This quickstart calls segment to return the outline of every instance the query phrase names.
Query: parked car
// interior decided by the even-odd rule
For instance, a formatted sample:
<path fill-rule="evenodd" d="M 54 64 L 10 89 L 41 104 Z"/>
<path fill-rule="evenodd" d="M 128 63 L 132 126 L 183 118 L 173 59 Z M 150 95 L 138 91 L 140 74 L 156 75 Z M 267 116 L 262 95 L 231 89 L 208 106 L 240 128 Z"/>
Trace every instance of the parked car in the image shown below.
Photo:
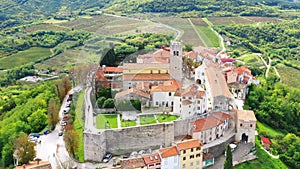
<path fill-rule="evenodd" d="M 28 135 L 30 136 L 28 137 L 34 137 L 39 138 L 40 136 L 40 134 L 38 133 L 32 133 Z"/>
<path fill-rule="evenodd" d="M 65 108 L 63 111 L 64 114 L 68 114 L 68 113 L 70 110 L 70 108 Z"/>
<path fill-rule="evenodd" d="M 106 153 L 105 157 L 103 158 L 102 162 L 105 163 L 110 162 L 108 161 L 112 158 L 112 154 L 110 153 Z"/>
<path fill-rule="evenodd" d="M 45 130 L 44 133 L 44 135 L 46 135 L 50 133 L 50 130 Z"/>
<path fill-rule="evenodd" d="M 63 135 L 63 131 L 59 131 L 58 136 L 62 136 Z"/>

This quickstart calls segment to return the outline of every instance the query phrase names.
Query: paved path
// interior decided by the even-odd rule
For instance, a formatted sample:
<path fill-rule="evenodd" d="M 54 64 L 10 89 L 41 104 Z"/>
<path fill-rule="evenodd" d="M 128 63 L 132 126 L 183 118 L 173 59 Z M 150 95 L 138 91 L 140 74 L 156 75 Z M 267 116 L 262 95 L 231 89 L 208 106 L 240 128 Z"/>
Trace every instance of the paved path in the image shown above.
<path fill-rule="evenodd" d="M 159 122 L 157 118 L 155 114 L 154 117 L 156 121 L 157 125 Z"/>
<path fill-rule="evenodd" d="M 272 158 L 279 159 L 279 155 L 275 156 L 265 149 L 266 148 L 261 147 L 261 149 L 268 153 Z"/>
<path fill-rule="evenodd" d="M 121 127 L 122 129 L 121 122 L 120 114 L 117 114 L 117 121 L 119 130 Z"/>

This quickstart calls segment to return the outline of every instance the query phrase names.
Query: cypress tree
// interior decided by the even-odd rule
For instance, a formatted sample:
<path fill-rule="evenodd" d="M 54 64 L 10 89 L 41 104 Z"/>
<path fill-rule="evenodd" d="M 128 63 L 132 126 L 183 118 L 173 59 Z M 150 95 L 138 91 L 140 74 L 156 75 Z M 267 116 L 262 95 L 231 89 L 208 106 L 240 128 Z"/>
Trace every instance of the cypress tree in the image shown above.
<path fill-rule="evenodd" d="M 230 147 L 228 143 L 226 150 L 226 158 L 224 164 L 224 169 L 233 169 L 232 156 L 231 148 Z"/>

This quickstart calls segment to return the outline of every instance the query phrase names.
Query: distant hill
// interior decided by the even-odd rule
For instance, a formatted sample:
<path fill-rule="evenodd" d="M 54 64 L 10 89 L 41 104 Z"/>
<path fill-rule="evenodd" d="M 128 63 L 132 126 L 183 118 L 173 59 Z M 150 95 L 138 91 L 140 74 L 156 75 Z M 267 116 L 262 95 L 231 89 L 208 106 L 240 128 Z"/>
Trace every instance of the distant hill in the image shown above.
<path fill-rule="evenodd" d="M 10 27 L 12 26 L 50 17 L 55 17 L 59 19 L 67 19 L 78 14 L 84 14 L 84 11 L 89 9 L 96 10 L 103 10 L 111 12 L 128 13 L 150 12 L 161 13 L 159 12 L 172 13 L 183 13 L 183 17 L 187 12 L 189 16 L 230 16 L 234 15 L 255 16 L 276 16 L 280 15 L 279 9 L 300 9 L 300 3 L 293 3 L 298 1 L 288 0 L 247 0 L 243 1 L 231 0 L 155 0 L 142 0 L 138 1 L 132 0 L 56 0 L 6 0 L 0 2 L 0 28 Z"/>

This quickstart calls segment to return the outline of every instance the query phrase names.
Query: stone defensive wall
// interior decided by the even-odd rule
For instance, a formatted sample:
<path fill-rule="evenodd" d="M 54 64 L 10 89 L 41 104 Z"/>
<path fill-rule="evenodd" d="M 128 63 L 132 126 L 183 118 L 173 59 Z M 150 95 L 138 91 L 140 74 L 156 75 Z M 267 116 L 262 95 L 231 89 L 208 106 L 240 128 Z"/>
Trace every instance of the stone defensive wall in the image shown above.
<path fill-rule="evenodd" d="M 119 129 L 111 129 L 101 130 L 97 133 L 88 132 L 84 132 L 84 143 L 85 161 L 93 161 L 97 162 L 101 161 L 106 152 L 110 152 L 114 155 L 120 155 L 134 151 L 146 150 L 150 148 L 153 150 L 158 148 L 163 145 L 166 146 L 170 146 L 174 141 L 174 137 L 179 136 L 186 135 L 188 132 L 188 123 L 184 120 L 176 120 L 176 121 L 165 123 L 141 126 L 131 127 Z"/>

